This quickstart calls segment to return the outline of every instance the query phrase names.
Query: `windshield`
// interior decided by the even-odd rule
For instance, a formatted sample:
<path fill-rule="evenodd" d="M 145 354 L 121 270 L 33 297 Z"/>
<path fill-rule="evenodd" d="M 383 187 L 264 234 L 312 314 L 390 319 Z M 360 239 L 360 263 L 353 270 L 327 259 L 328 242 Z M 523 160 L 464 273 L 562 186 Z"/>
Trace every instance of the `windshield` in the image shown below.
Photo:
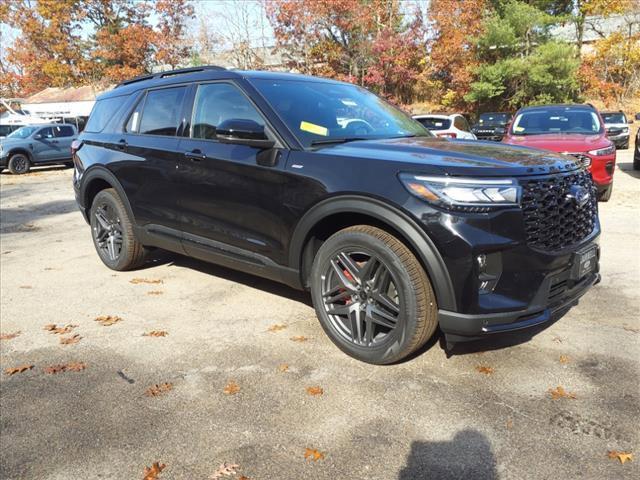
<path fill-rule="evenodd" d="M 601 115 L 605 123 L 610 124 L 626 124 L 627 122 L 625 117 L 623 113 L 619 112 L 620 113 L 602 113 Z"/>
<path fill-rule="evenodd" d="M 14 138 L 23 139 L 28 137 L 39 127 L 31 126 L 26 126 L 18 129 L 13 132 L 6 137 L 9 138 Z"/>
<path fill-rule="evenodd" d="M 505 125 L 509 120 L 509 114 L 505 113 L 484 113 L 480 115 L 478 122 L 480 124 L 492 124 L 492 125 L 496 124 Z"/>
<path fill-rule="evenodd" d="M 429 130 L 445 130 L 450 128 L 451 124 L 451 120 L 447 118 L 429 117 L 425 117 L 421 118 L 416 118 L 416 120 Z"/>
<path fill-rule="evenodd" d="M 402 112 L 375 95 L 362 88 L 352 85 L 323 82 L 257 79 L 250 81 L 270 104 L 284 122 L 304 146 L 308 148 L 315 144 L 338 142 L 353 139 L 372 139 L 417 136 L 432 136 L 424 127 Z"/>
<path fill-rule="evenodd" d="M 590 109 L 566 107 L 560 108 L 549 108 L 524 111 L 517 116 L 513 124 L 512 133 L 516 135 L 555 134 L 557 133 L 572 134 L 596 134 L 602 131 L 602 126 L 599 118 L 596 112 Z"/>

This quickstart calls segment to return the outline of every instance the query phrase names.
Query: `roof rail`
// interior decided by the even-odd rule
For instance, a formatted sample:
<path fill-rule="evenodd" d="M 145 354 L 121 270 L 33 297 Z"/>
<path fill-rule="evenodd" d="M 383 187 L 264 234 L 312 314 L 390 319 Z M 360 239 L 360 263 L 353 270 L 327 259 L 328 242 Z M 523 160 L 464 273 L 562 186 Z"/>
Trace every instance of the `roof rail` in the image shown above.
<path fill-rule="evenodd" d="M 148 80 L 155 78 L 165 78 L 177 75 L 199 72 L 209 70 L 227 70 L 223 67 L 212 65 L 193 67 L 160 72 L 153 74 L 144 75 L 136 77 L 132 79 L 119 83 L 115 88 L 126 85 L 141 81 Z"/>

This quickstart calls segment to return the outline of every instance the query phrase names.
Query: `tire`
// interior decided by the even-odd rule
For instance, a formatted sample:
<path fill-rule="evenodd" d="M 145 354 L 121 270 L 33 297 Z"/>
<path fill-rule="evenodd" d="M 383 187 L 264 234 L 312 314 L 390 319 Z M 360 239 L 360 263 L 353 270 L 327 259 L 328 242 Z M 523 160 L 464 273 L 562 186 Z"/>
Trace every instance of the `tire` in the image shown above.
<path fill-rule="evenodd" d="M 29 172 L 31 167 L 31 162 L 28 156 L 20 153 L 18 153 L 11 156 L 8 163 L 8 168 L 12 174 L 25 174 Z"/>
<path fill-rule="evenodd" d="M 636 170 L 640 170 L 640 157 L 639 155 L 635 155 L 634 157 L 633 164 L 633 169 Z"/>
<path fill-rule="evenodd" d="M 606 202 L 610 200 L 612 193 L 613 188 L 613 184 L 610 184 L 606 189 L 602 191 L 598 200 L 602 202 Z"/>
<path fill-rule="evenodd" d="M 316 254 L 311 272 L 311 291 L 314 307 L 323 329 L 338 348 L 356 359 L 373 364 L 390 364 L 403 359 L 424 345 L 437 329 L 437 305 L 431 284 L 423 268 L 411 251 L 399 240 L 385 231 L 371 226 L 361 225 L 347 228 L 336 233 L 324 242 Z"/>
<path fill-rule="evenodd" d="M 74 162 L 72 161 L 67 161 L 69 162 L 64 162 L 63 165 L 69 168 L 73 168 L 74 166 Z"/>
<path fill-rule="evenodd" d="M 95 248 L 100 258 L 108 268 L 118 271 L 123 271 L 133 269 L 141 265 L 144 261 L 146 251 L 142 244 L 136 239 L 133 229 L 133 224 L 121 199 L 114 189 L 110 188 L 99 192 L 93 200 L 90 211 L 90 220 L 92 236 Z"/>

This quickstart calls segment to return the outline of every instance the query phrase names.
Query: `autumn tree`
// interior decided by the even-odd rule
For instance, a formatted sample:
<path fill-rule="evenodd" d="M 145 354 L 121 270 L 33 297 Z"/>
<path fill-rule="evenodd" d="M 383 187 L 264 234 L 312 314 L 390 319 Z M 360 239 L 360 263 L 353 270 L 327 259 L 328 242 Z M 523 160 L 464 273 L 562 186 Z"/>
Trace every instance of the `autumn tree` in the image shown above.
<path fill-rule="evenodd" d="M 183 64 L 191 55 L 191 49 L 187 43 L 185 33 L 187 22 L 194 18 L 194 7 L 186 0 L 157 0 L 154 7 L 158 18 L 158 24 L 153 42 L 156 50 L 155 57 L 156 62 L 162 65 L 167 65 L 174 69 Z"/>
<path fill-rule="evenodd" d="M 419 20 L 415 20 L 416 15 L 404 13 L 400 0 L 328 0 L 321 2 L 305 2 L 301 0 L 268 0 L 266 5 L 269 18 L 274 30 L 277 46 L 289 67 L 296 71 L 345 80 L 367 86 L 378 92 L 402 102 L 410 102 L 412 94 L 411 82 L 415 80 L 419 70 L 418 66 L 426 51 L 424 46 L 422 24 Z"/>

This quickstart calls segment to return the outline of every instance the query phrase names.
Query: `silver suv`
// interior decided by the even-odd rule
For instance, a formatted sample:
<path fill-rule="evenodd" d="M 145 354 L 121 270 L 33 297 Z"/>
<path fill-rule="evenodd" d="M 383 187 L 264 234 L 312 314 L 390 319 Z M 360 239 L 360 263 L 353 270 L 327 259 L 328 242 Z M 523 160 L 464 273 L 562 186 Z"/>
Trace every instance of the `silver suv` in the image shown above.
<path fill-rule="evenodd" d="M 5 138 L 0 140 L 0 171 L 6 167 L 14 174 L 23 174 L 28 172 L 33 165 L 57 164 L 71 164 L 71 144 L 77 137 L 77 131 L 75 126 L 68 124 L 53 124 L 24 126 L 13 132 Z"/>

